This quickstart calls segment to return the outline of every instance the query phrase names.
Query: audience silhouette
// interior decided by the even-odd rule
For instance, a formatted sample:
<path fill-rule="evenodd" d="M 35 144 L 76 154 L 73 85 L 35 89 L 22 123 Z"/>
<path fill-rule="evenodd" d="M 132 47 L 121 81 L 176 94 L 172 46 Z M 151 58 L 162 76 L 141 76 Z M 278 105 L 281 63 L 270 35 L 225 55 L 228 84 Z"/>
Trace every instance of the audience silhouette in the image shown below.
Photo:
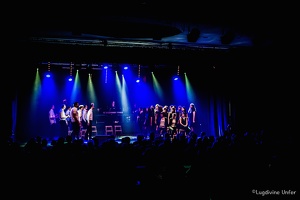
<path fill-rule="evenodd" d="M 288 140 L 280 143 L 262 131 L 237 133 L 233 131 L 227 131 L 224 135 L 217 138 L 211 136 L 207 133 L 203 132 L 199 134 L 191 132 L 188 137 L 182 134 L 172 140 L 156 136 L 153 131 L 148 139 L 139 134 L 136 141 L 131 141 L 130 137 L 123 137 L 119 144 L 113 136 L 101 143 L 95 138 L 86 143 L 81 140 L 72 140 L 72 136 L 61 137 L 54 141 L 48 142 L 40 137 L 32 138 L 23 146 L 12 140 L 8 140 L 2 157 L 8 172 L 9 180 L 28 180 L 35 181 L 32 187 L 41 188 L 42 185 L 59 190 L 65 190 L 69 187 L 75 189 L 69 193 L 77 193 L 78 189 L 89 192 L 110 189 L 128 192 L 140 192 L 145 195 L 164 194 L 171 196 L 185 195 L 185 198 L 196 194 L 198 199 L 216 199 L 235 198 L 244 199 L 250 196 L 253 200 L 258 196 L 250 192 L 254 190 L 260 191 L 269 190 L 279 191 L 284 189 L 296 191 L 291 180 L 297 170 L 295 145 L 294 140 Z M 25 184 L 15 183 L 15 187 L 29 187 Z M 50 179 L 44 178 L 45 174 L 50 174 Z M 50 184 L 51 180 L 57 181 L 54 185 Z M 37 188 L 32 188 L 35 192 Z"/>

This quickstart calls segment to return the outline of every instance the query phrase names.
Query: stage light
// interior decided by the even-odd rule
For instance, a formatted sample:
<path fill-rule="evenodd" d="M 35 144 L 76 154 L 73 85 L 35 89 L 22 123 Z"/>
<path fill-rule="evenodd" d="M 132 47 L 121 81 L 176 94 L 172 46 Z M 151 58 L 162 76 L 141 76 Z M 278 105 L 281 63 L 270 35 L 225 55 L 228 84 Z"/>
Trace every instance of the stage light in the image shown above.
<path fill-rule="evenodd" d="M 71 81 L 73 80 L 72 75 L 73 65 L 71 61 L 70 68 L 70 75 L 68 80 Z"/>
<path fill-rule="evenodd" d="M 108 44 L 107 38 L 106 40 L 105 38 L 102 42 L 104 47 L 106 47 Z"/>
<path fill-rule="evenodd" d="M 194 28 L 187 34 L 187 38 L 188 42 L 197 42 L 198 38 L 199 40 L 200 33 L 199 29 L 195 28 Z"/>
<path fill-rule="evenodd" d="M 51 77 L 51 66 L 50 62 L 48 62 L 47 69 L 46 77 L 49 78 Z"/>
<path fill-rule="evenodd" d="M 138 84 L 140 81 L 140 65 L 138 65 L 138 77 L 136 81 Z"/>
<path fill-rule="evenodd" d="M 173 80 L 175 80 L 175 81 L 179 79 L 180 71 L 180 67 L 179 65 L 177 69 L 177 74 L 174 76 Z"/>
<path fill-rule="evenodd" d="M 92 74 L 92 69 L 93 71 L 92 66 L 91 64 L 87 64 L 87 72 L 88 74 Z"/>
<path fill-rule="evenodd" d="M 229 30 L 229 31 L 224 32 L 224 34 L 220 37 L 221 41 L 222 44 L 227 45 L 231 43 L 234 39 L 235 37 L 235 33 L 233 31 Z"/>

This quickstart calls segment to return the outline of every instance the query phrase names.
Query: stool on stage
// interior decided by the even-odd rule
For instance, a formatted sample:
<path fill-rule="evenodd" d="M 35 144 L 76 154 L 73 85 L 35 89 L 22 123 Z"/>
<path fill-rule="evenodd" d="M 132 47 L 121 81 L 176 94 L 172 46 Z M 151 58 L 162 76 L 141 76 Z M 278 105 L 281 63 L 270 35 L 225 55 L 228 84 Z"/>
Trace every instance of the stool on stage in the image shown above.
<path fill-rule="evenodd" d="M 92 135 L 96 136 L 97 134 L 97 126 L 92 126 Z"/>
<path fill-rule="evenodd" d="M 122 135 L 122 126 L 120 125 L 115 125 L 114 128 L 115 135 L 120 135 L 118 136 Z"/>
<path fill-rule="evenodd" d="M 80 132 L 80 138 L 85 138 L 85 135 L 87 131 L 87 129 L 81 129 Z"/>
<path fill-rule="evenodd" d="M 105 134 L 107 135 L 112 134 L 110 135 L 114 135 L 114 133 L 113 126 L 109 125 L 106 125 L 105 128 Z"/>

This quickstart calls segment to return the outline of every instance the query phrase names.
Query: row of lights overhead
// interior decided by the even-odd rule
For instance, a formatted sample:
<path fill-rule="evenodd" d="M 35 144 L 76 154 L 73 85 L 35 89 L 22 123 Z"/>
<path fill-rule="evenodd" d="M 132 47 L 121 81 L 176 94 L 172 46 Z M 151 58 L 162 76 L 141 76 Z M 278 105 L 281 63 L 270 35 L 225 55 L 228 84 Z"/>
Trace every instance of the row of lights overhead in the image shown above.
<path fill-rule="evenodd" d="M 75 65 L 71 62 L 68 67 L 64 67 L 62 68 L 69 69 L 69 81 L 73 81 L 73 73 L 74 67 Z M 51 77 L 51 62 L 47 62 L 47 70 L 46 77 L 49 78 Z M 141 65 L 138 65 L 138 71 L 137 78 L 136 82 L 138 83 L 140 82 L 141 74 Z M 174 80 L 178 80 L 178 79 L 180 75 L 180 66 L 177 67 L 177 72 L 174 78 Z M 102 68 L 106 70 L 106 80 L 107 78 L 107 69 L 110 68 L 106 65 Z M 124 66 L 123 69 L 125 70 L 129 69 L 128 66 Z M 80 69 L 85 69 L 90 68 L 91 65 L 86 65 L 89 67 L 85 68 L 86 67 Z M 63 65 L 61 62 L 60 65 Z M 56 64 L 57 66 L 57 63 L 53 63 Z M 100 69 L 99 67 L 98 69 Z M 79 70 L 78 68 L 77 70 Z M 65 66 L 65 63 L 64 64 Z"/>

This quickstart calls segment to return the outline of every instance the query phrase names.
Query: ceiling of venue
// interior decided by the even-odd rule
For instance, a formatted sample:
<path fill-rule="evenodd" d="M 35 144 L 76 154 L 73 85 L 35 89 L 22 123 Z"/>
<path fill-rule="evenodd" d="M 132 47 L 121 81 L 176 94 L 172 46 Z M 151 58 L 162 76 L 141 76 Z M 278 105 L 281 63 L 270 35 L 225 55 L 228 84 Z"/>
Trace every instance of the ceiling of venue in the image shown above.
<path fill-rule="evenodd" d="M 158 1 L 150 1 L 116 2 L 115 1 L 97 4 L 68 6 L 59 6 L 55 5 L 39 6 L 32 13 L 22 10 L 18 11 L 20 16 L 12 28 L 16 29 L 14 38 L 28 50 L 45 61 L 50 57 L 60 60 L 64 57 L 72 59 L 91 60 L 102 55 L 117 61 L 116 55 L 126 57 L 128 53 L 133 54 L 138 52 L 136 59 L 146 59 L 140 57 L 140 49 L 151 55 L 149 60 L 158 55 L 165 56 L 165 50 L 178 50 L 182 53 L 192 55 L 194 51 L 208 53 L 214 52 L 242 51 L 255 48 L 273 47 L 276 42 L 276 25 L 273 10 L 267 9 L 261 5 L 248 4 L 234 7 L 227 2 L 220 3 L 212 2 L 197 2 L 188 1 L 170 4 Z M 65 52 L 70 52 L 66 57 Z M 172 54 L 172 58 L 177 57 Z"/>
<path fill-rule="evenodd" d="M 141 45 L 161 47 L 165 43 L 172 43 L 173 46 L 197 48 L 221 48 L 240 47 L 258 45 L 270 45 L 273 41 L 273 35 L 277 26 L 275 22 L 276 19 L 272 9 L 267 9 L 262 5 L 249 4 L 245 3 L 245 7 L 231 7 L 228 2 L 220 3 L 203 3 L 197 4 L 190 1 L 180 2 L 180 4 L 169 4 L 157 1 L 133 1 L 135 2 L 118 3 L 114 2 L 102 3 L 98 6 L 94 5 L 86 6 L 78 6 L 66 8 L 54 5 L 50 6 L 41 6 L 29 13 L 22 11 L 23 15 L 17 19 L 25 32 L 29 34 L 31 41 L 53 42 L 70 43 L 74 42 L 91 45 L 96 45 L 137 46 Z"/>

